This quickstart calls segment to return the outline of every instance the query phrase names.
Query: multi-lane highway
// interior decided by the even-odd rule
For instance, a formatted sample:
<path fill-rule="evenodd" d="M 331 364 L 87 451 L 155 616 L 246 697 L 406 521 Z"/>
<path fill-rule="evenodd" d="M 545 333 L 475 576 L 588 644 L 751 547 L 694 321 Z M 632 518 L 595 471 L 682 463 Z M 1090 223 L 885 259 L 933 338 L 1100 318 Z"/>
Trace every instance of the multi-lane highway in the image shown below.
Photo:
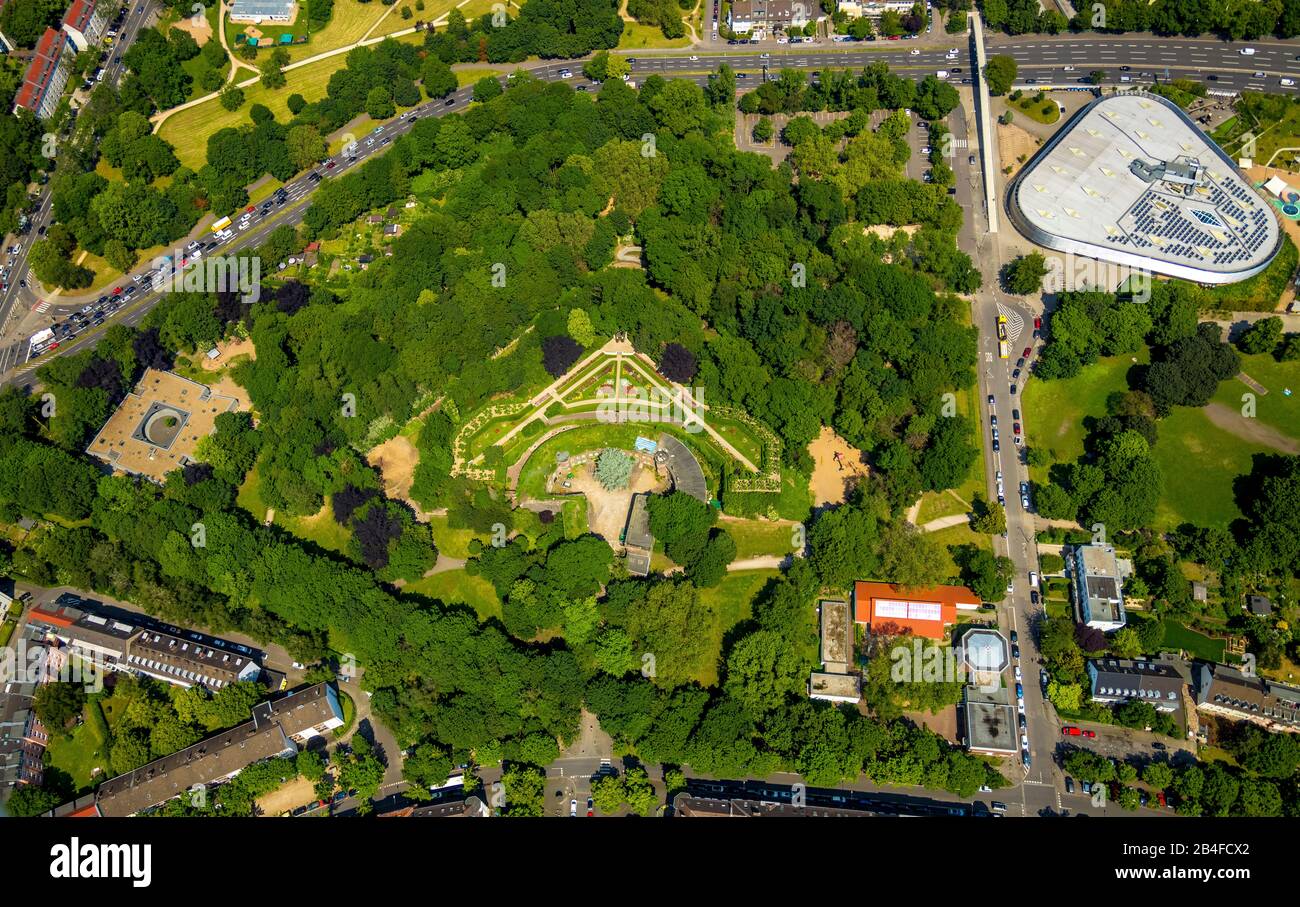
<path fill-rule="evenodd" d="M 51 224 L 52 211 L 51 194 L 48 187 L 43 188 L 29 220 L 27 231 L 12 242 L 17 250 L 10 254 L 10 247 L 0 250 L 9 270 L 8 284 L 0 294 L 0 337 L 8 338 L 29 310 L 42 302 L 35 294 L 36 281 L 29 275 L 29 254 L 32 246 Z M 103 80 L 116 88 L 126 70 L 122 58 L 143 28 L 155 18 L 155 0 L 137 0 L 126 7 L 126 11 L 112 47 L 107 48 L 108 58 L 103 67 Z M 7 347 L 0 351 L 0 375 L 21 362 L 15 350 Z"/>
<path fill-rule="evenodd" d="M 1300 43 L 1271 40 L 1234 44 L 1211 39 L 1158 38 L 1150 35 L 1095 36 L 1082 35 L 1008 37 L 989 36 L 989 54 L 1006 53 L 1017 59 L 1020 70 L 1019 84 L 1076 84 L 1094 70 L 1104 70 L 1108 83 L 1127 78 L 1136 83 L 1168 78 L 1192 77 L 1212 80 L 1223 92 L 1254 88 L 1293 91 L 1297 88 L 1281 86 L 1281 79 L 1300 79 Z M 629 53 L 633 80 L 654 74 L 701 81 L 721 64 L 729 64 L 741 77 L 738 87 L 743 92 L 775 70 L 791 68 L 809 71 L 833 68 L 856 68 L 882 61 L 901 74 L 919 78 L 944 70 L 952 83 L 967 83 L 974 77 L 967 37 L 933 34 L 915 41 L 833 42 L 823 41 L 795 44 L 725 45 L 701 54 L 653 52 Z M 47 193 L 43 194 L 30 232 L 20 243 L 9 288 L 0 297 L 0 323 L 11 343 L 0 351 L 0 374 L 21 370 L 20 378 L 26 380 L 26 337 L 14 337 L 13 328 L 31 308 L 48 308 L 51 320 L 94 301 L 91 297 L 38 298 L 31 287 L 20 287 L 18 278 L 27 275 L 26 256 L 34 237 L 50 220 Z M 292 204 L 273 213 L 270 224 L 295 223 L 301 218 L 303 202 L 316 187 L 301 178 L 287 188 Z M 130 8 L 114 57 L 122 52 L 152 13 L 148 2 Z M 451 95 L 451 106 L 435 100 L 415 110 L 417 117 L 462 109 L 473 91 L 468 86 Z M 529 68 L 532 75 L 556 81 L 564 70 L 580 70 L 582 60 L 552 62 Z M 157 297 L 146 293 L 124 309 L 123 321 L 134 321 Z M 242 249 L 265 237 L 261 231 L 238 235 L 228 248 Z M 386 127 L 391 137 L 409 128 L 409 119 Z M 115 82 L 121 76 L 121 64 L 110 61 L 107 77 Z M 359 158 L 384 148 L 360 148 Z M 1256 53 L 1243 56 L 1243 47 L 1251 47 Z M 325 176 L 343 172 L 339 166 Z"/>
<path fill-rule="evenodd" d="M 1029 478 L 1013 426 L 1026 423 L 1020 396 L 1041 343 L 1032 336 L 1040 309 L 1000 293 L 997 269 L 1004 260 L 1001 234 L 989 231 L 983 204 L 985 175 L 977 162 L 978 135 L 963 105 L 947 121 L 961 149 L 950 162 L 957 176 L 956 198 L 968 214 L 958 243 L 984 271 L 984 288 L 973 297 L 972 316 L 980 332 L 979 386 L 989 498 L 997 498 L 999 474 L 1005 494 L 1008 531 L 994 546 L 1015 564 L 1014 590 L 1000 608 L 1001 627 L 1017 632 L 1030 760 L 1014 793 L 1003 796 L 1025 815 L 1062 808 L 1064 795 L 1054 760 L 1061 728 L 1040 690 L 1035 624 L 1043 612 L 1031 599 L 1028 574 L 1038 569 L 1032 499 L 1025 508 L 1019 488 Z M 1300 42 L 1262 41 L 1231 43 L 1210 39 L 1157 38 L 1150 35 L 1064 35 L 1060 36 L 986 37 L 987 53 L 1012 55 L 1019 67 L 1018 85 L 1075 85 L 1098 69 L 1115 85 L 1127 78 L 1134 84 L 1185 77 L 1196 78 L 1225 93 L 1245 90 L 1296 91 L 1281 79 L 1300 80 Z M 629 52 L 634 82 L 655 74 L 701 82 L 724 62 L 739 73 L 738 91 L 748 91 L 777 69 L 792 68 L 810 72 L 887 63 L 895 73 L 919 79 L 944 69 L 954 85 L 974 79 L 968 37 L 932 35 L 917 41 L 710 46 L 708 53 Z M 371 155 L 382 153 L 419 118 L 464 110 L 473 93 L 467 85 L 445 99 L 428 102 L 356 141 L 351 154 L 342 153 L 294 180 L 287 184 L 268 210 L 260 203 L 245 226 L 224 243 L 207 234 L 199 241 L 217 244 L 208 254 L 229 254 L 259 246 L 276 227 L 300 223 L 319 182 L 350 171 Z M 27 338 L 10 336 L 10 346 L 0 349 L 0 368 L 7 383 L 26 383 L 39 361 L 27 362 Z M 544 81 L 569 80 L 580 90 L 597 90 L 578 74 L 583 61 L 557 61 L 530 67 L 528 72 Z M 114 320 L 134 325 L 162 296 L 144 279 L 132 299 L 111 315 Z M 15 299 L 35 307 L 38 300 L 12 286 L 0 302 L 0 322 L 9 323 Z M 96 341 L 100 329 L 92 325 L 46 356 L 79 349 Z M 64 298 L 47 309 L 51 319 L 61 319 L 95 299 Z M 1005 316 L 1010 358 L 998 358 L 997 316 Z M 1000 430 L 999 450 L 993 450 L 989 433 L 993 416 Z M 139 28 L 142 17 L 134 10 L 123 42 Z M 1032 350 L 1017 377 L 1011 375 L 1024 348 Z M 48 199 L 43 197 L 39 224 L 48 220 Z M 915 155 L 925 137 L 919 133 L 912 140 Z M 136 283 L 123 277 L 123 287 Z"/>

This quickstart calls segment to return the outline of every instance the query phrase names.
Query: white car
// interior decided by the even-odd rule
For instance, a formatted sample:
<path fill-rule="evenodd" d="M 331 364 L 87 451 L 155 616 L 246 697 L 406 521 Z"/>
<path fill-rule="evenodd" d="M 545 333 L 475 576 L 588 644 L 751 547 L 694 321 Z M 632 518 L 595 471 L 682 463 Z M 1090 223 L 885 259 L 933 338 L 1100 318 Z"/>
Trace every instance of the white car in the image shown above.
<path fill-rule="evenodd" d="M 564 69 L 559 72 L 559 77 L 562 79 L 568 79 L 572 78 L 573 74 L 571 70 L 568 69 Z"/>
<path fill-rule="evenodd" d="M 570 806 L 570 817 L 577 817 L 578 813 L 578 803 L 577 799 L 571 799 Z"/>
<path fill-rule="evenodd" d="M 1283 78 L 1280 80 L 1280 84 L 1285 87 L 1291 87 L 1296 84 L 1295 80 L 1288 78 Z"/>
<path fill-rule="evenodd" d="M 1075 66 L 1068 65 L 1062 68 L 1066 72 L 1071 72 L 1075 71 Z"/>
<path fill-rule="evenodd" d="M 1022 669 L 1018 664 L 1014 669 L 1014 676 L 1017 681 L 1022 681 Z"/>
<path fill-rule="evenodd" d="M 699 56 L 693 55 L 689 57 L 689 61 L 693 62 L 697 62 L 699 60 Z"/>
<path fill-rule="evenodd" d="M 1243 56 L 1252 56 L 1256 54 L 1256 49 L 1251 47 L 1248 47 L 1240 49 L 1239 54 Z"/>
<path fill-rule="evenodd" d="M 915 49 L 915 48 L 910 51 L 910 55 L 915 56 L 920 55 L 919 49 Z"/>

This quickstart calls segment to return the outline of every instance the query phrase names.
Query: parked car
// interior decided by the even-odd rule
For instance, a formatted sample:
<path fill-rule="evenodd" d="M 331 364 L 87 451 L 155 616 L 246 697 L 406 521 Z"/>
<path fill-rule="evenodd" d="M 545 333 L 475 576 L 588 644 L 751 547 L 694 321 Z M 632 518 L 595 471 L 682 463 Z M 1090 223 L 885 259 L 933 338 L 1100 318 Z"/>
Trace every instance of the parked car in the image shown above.
<path fill-rule="evenodd" d="M 578 813 L 578 803 L 577 799 L 571 799 L 570 804 L 570 817 L 576 817 Z"/>
<path fill-rule="evenodd" d="M 1072 778 L 1066 775 L 1065 780 L 1065 785 L 1067 793 L 1073 794 L 1075 789 L 1074 783 Z"/>
<path fill-rule="evenodd" d="M 1080 736 L 1082 732 L 1081 729 L 1075 726 L 1066 726 L 1062 728 L 1062 736 Z"/>

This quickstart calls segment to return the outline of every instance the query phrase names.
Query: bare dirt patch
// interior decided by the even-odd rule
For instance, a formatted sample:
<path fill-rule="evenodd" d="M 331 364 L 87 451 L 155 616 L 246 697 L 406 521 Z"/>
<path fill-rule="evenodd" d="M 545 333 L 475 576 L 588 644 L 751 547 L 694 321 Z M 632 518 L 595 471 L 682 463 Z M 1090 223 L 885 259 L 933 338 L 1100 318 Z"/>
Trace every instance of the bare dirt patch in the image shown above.
<path fill-rule="evenodd" d="M 607 491 L 594 476 L 594 460 L 577 467 L 572 479 L 568 479 L 571 487 L 556 490 L 571 494 L 584 494 L 588 503 L 587 511 L 589 528 L 616 548 L 621 549 L 620 537 L 626 524 L 632 497 L 636 493 L 661 491 L 667 488 L 667 480 L 659 478 L 653 469 L 640 465 L 634 467 L 628 488 Z"/>
<path fill-rule="evenodd" d="M 862 452 L 850 445 L 829 427 L 823 426 L 819 435 L 809 446 L 809 452 L 814 461 L 814 468 L 810 482 L 815 507 L 844 502 L 848 492 L 859 479 L 867 475 L 868 470 L 863 460 Z"/>
<path fill-rule="evenodd" d="M 408 438 L 399 435 L 372 449 L 367 455 L 367 462 L 379 469 L 383 477 L 387 497 L 407 501 L 416 511 L 417 515 L 423 516 L 417 504 L 410 499 L 410 492 L 413 482 L 414 471 L 419 461 L 419 451 Z"/>
<path fill-rule="evenodd" d="M 201 47 L 213 38 L 213 29 L 205 16 L 196 17 L 187 15 L 172 23 L 171 27 L 187 32 L 193 37 L 197 45 Z"/>
<path fill-rule="evenodd" d="M 305 778 L 299 776 L 256 800 L 257 807 L 263 816 L 276 816 L 283 812 L 315 801 L 314 785 Z"/>
<path fill-rule="evenodd" d="M 1206 416 L 1216 426 L 1248 442 L 1277 450 L 1289 455 L 1300 455 L 1300 442 L 1270 426 L 1255 419 L 1246 418 L 1223 404 L 1212 402 L 1205 407 Z"/>
<path fill-rule="evenodd" d="M 200 366 L 205 371 L 220 371 L 234 364 L 234 360 L 241 356 L 245 356 L 252 360 L 256 360 L 256 349 L 252 340 L 248 338 L 241 338 L 223 341 L 216 346 L 218 356 L 210 359 L 205 353 L 200 360 Z"/>
<path fill-rule="evenodd" d="M 1012 176 L 1023 164 L 1018 160 L 1022 155 L 1027 162 L 1039 148 L 1037 139 L 1027 131 L 1013 124 L 1009 125 L 998 124 L 997 127 L 1000 168 L 1012 167 Z"/>

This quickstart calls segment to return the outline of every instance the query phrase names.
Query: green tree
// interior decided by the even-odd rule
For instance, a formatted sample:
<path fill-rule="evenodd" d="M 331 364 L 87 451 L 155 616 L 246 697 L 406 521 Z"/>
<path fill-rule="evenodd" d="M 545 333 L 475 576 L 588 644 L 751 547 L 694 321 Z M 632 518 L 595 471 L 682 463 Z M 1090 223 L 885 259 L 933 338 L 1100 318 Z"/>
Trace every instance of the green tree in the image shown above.
<path fill-rule="evenodd" d="M 1008 55 L 994 55 L 987 60 L 984 74 L 990 93 L 994 95 L 1005 95 L 1015 80 L 1018 70 L 1015 59 Z"/>
<path fill-rule="evenodd" d="M 604 488 L 608 490 L 613 490 L 627 487 L 631 477 L 632 470 L 635 464 L 635 459 L 627 452 L 612 448 L 607 448 L 597 455 L 595 466 L 595 476 Z"/>

